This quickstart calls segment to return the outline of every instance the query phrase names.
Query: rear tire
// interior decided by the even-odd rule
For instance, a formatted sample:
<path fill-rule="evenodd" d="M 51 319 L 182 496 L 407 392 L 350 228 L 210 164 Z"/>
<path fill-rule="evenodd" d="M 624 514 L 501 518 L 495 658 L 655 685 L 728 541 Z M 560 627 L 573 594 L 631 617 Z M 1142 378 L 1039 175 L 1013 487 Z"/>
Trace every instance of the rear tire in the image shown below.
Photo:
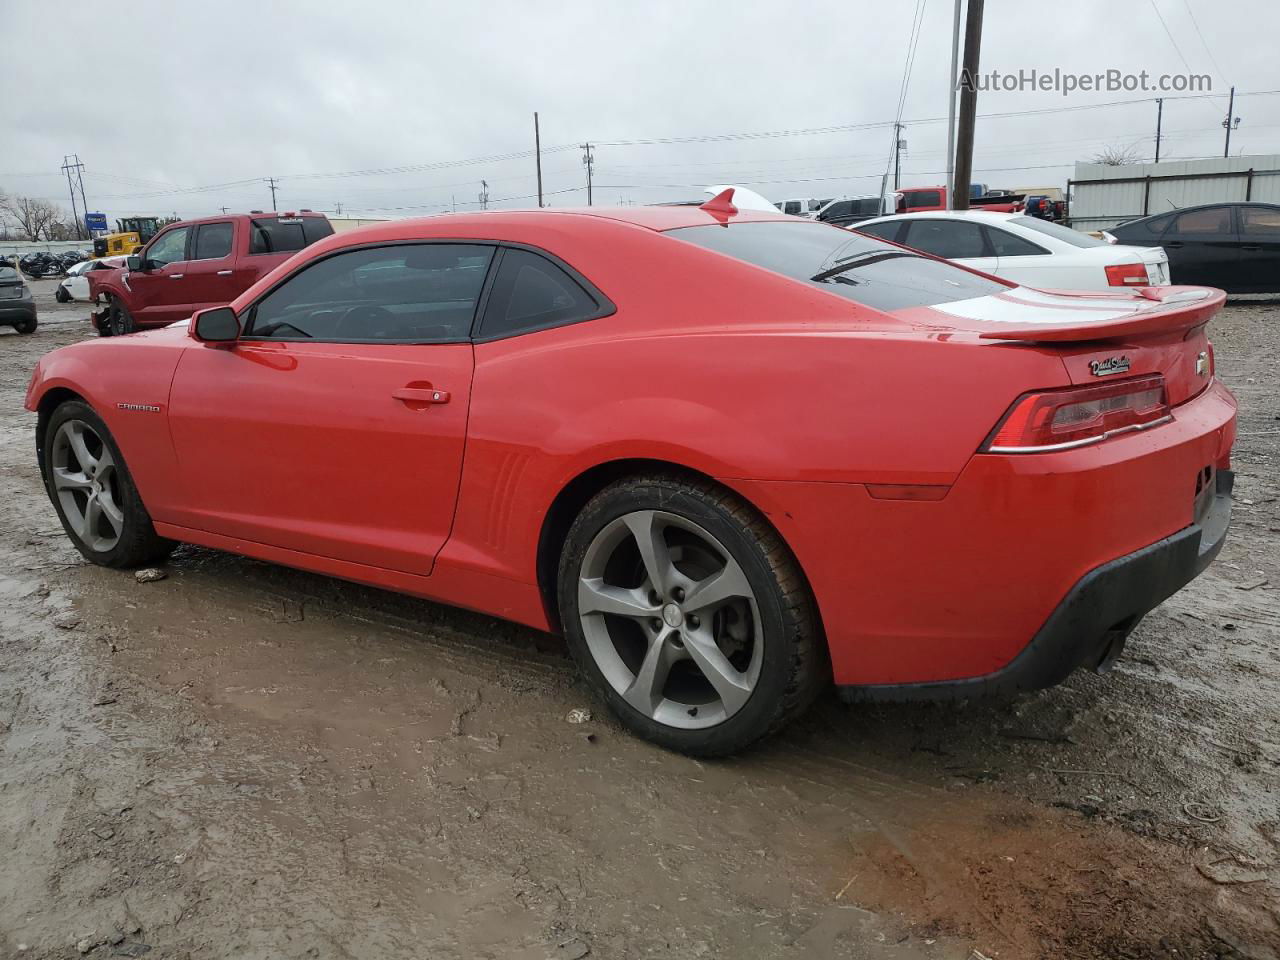
<path fill-rule="evenodd" d="M 31 334 L 36 331 L 38 324 L 37 318 L 33 318 L 15 323 L 13 328 L 20 334 Z"/>
<path fill-rule="evenodd" d="M 46 489 L 66 533 L 84 557 L 94 563 L 113 568 L 138 567 L 164 558 L 177 544 L 157 535 L 122 456 L 105 424 L 92 408 L 80 401 L 67 401 L 57 407 L 49 418 L 41 443 Z"/>
<path fill-rule="evenodd" d="M 734 754 L 782 727 L 809 706 L 829 681 L 830 666 L 813 599 L 796 561 L 774 529 L 739 497 L 713 483 L 655 475 L 617 481 L 590 500 L 571 527 L 560 560 L 558 586 L 559 607 L 569 648 L 588 682 L 629 730 L 670 749 L 700 757 Z"/>
<path fill-rule="evenodd" d="M 71 298 L 70 294 L 66 291 L 64 287 L 60 286 L 55 291 L 55 300 L 60 303 L 65 303 L 70 302 Z"/>

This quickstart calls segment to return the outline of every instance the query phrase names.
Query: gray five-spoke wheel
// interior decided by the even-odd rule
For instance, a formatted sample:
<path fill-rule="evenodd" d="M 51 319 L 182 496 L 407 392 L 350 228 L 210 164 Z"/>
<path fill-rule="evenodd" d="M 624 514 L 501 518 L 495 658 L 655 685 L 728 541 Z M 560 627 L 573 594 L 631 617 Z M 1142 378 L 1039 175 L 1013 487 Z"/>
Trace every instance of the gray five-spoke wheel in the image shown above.
<path fill-rule="evenodd" d="M 578 586 L 578 612 L 587 647 L 608 684 L 633 708 L 657 722 L 686 730 L 711 727 L 731 717 L 745 705 L 759 678 L 764 645 L 760 616 L 753 590 L 741 566 L 718 540 L 698 524 L 671 513 L 641 509 L 616 518 L 597 533 L 584 554 Z"/>
<path fill-rule="evenodd" d="M 97 552 L 106 552 L 116 546 L 123 532 L 124 522 L 116 464 L 109 448 L 92 426 L 80 420 L 68 420 L 59 426 L 53 440 L 50 467 L 53 486 L 67 521 L 78 538 L 90 549 Z"/>

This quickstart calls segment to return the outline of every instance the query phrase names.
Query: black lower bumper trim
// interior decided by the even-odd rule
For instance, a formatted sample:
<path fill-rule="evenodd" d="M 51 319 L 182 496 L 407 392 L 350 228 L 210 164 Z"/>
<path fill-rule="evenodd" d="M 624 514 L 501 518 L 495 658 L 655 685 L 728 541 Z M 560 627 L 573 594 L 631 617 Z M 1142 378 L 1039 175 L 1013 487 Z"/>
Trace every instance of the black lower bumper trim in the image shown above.
<path fill-rule="evenodd" d="M 924 700 L 940 700 L 1015 693 L 1057 685 L 1078 667 L 1095 667 L 1110 663 L 1127 635 L 1144 615 L 1187 584 L 1208 566 L 1222 549 L 1230 521 L 1233 474 L 1228 470 L 1218 470 L 1211 503 L 1199 521 L 1155 543 L 1092 570 L 1079 580 L 1028 644 L 1008 665 L 993 673 L 973 678 L 913 684 L 849 685 L 838 687 L 842 698 L 851 702 Z"/>

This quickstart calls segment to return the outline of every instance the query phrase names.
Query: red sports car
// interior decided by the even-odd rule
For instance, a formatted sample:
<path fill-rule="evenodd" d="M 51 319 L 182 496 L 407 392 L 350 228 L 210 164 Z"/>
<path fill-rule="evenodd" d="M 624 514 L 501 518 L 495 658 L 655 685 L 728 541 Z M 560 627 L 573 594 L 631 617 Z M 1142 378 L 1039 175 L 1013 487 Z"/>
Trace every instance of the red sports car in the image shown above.
<path fill-rule="evenodd" d="M 837 227 L 734 208 L 726 195 L 698 207 L 493 212 L 394 222 L 332 236 L 298 253 L 231 303 L 169 328 L 61 348 L 42 358 L 29 387 L 43 479 L 67 533 L 90 561 L 118 568 L 150 563 L 182 540 L 463 606 L 563 634 L 586 677 L 630 729 L 689 754 L 727 754 L 780 727 L 833 679 L 849 699 L 928 697 L 1037 688 L 1110 661 L 1141 617 L 1199 573 L 1221 548 L 1228 523 L 1236 402 L 1215 376 L 1206 326 L 1224 302 L 1220 291 L 1175 286 L 1071 296 L 1030 290 Z"/>

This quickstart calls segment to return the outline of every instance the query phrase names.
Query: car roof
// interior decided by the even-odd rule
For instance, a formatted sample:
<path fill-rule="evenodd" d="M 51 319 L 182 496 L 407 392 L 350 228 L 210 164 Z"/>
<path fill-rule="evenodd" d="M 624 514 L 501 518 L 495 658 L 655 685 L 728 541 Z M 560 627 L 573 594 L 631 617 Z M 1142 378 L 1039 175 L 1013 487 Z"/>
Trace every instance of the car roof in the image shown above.
<path fill-rule="evenodd" d="M 368 237 L 372 232 L 388 237 L 402 233 L 407 237 L 419 235 L 423 224 L 447 222 L 454 227 L 496 228 L 501 226 L 532 227 L 549 227 L 564 226 L 570 219 L 583 217 L 629 224 L 660 232 L 685 227 L 724 223 L 723 217 L 695 205 L 670 206 L 598 207 L 516 210 L 497 210 L 442 214 L 434 216 L 390 221 L 358 228 L 360 235 Z M 740 210 L 727 219 L 735 223 L 763 221 L 806 222 L 775 211 Z M 358 231 L 348 231 L 348 236 Z"/>

